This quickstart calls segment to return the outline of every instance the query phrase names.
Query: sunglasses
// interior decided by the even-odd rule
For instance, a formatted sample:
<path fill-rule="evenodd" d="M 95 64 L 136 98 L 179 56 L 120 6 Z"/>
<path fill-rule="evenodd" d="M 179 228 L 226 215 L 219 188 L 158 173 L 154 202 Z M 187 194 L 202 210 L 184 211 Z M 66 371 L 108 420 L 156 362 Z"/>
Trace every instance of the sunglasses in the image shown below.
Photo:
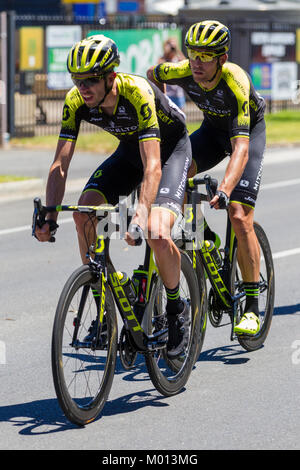
<path fill-rule="evenodd" d="M 188 47 L 187 52 L 189 59 L 194 60 L 195 60 L 198 58 L 199 58 L 201 62 L 212 62 L 214 59 L 215 58 L 219 55 L 213 52 L 207 52 L 191 49 L 189 49 Z"/>
<path fill-rule="evenodd" d="M 79 87 L 78 88 L 83 85 L 84 87 L 89 88 L 99 83 L 99 82 L 103 77 L 103 75 L 95 76 L 89 76 L 85 78 L 82 78 L 75 75 L 71 75 L 71 78 L 75 86 Z"/>

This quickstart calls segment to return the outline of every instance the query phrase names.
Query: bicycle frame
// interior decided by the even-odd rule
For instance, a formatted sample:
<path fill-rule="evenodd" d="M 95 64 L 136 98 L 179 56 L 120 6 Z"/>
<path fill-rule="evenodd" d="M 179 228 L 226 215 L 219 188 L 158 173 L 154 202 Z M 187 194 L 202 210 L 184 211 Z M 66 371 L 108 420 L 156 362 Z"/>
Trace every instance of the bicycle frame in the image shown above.
<path fill-rule="evenodd" d="M 233 252 L 236 242 L 235 234 L 227 210 L 227 217 L 226 236 L 224 250 L 224 258 L 221 270 L 217 269 L 209 251 L 206 248 L 204 241 L 200 241 L 198 249 L 200 258 L 201 258 L 206 273 L 217 299 L 219 300 L 224 311 L 232 312 L 232 323 L 231 340 L 235 337 L 233 331 L 236 324 L 238 303 L 241 298 L 246 296 L 244 291 L 234 296 L 231 295 L 229 285 L 233 259 Z M 196 233 L 196 204 L 202 201 L 208 201 L 208 197 L 211 198 L 217 186 L 216 181 L 206 175 L 204 178 L 190 178 L 187 182 L 187 187 L 188 203 L 192 203 L 192 208 L 191 212 L 193 233 Z M 208 194 L 206 195 L 197 192 L 197 186 L 199 184 L 205 184 Z"/>
<path fill-rule="evenodd" d="M 167 329 L 161 330 L 150 335 L 146 334 L 137 318 L 120 282 L 118 273 L 113 264 L 109 255 L 110 237 L 104 238 L 99 227 L 101 225 L 97 223 L 97 229 L 95 246 L 94 251 L 95 255 L 93 260 L 89 255 L 89 266 L 95 277 L 95 284 L 100 282 L 100 286 L 96 289 L 92 290 L 94 297 L 100 296 L 99 311 L 97 318 L 97 337 L 94 341 L 94 348 L 98 343 L 104 314 L 105 300 L 105 284 L 107 282 L 111 290 L 116 304 L 126 329 L 129 331 L 137 352 L 145 353 L 165 347 L 165 341 L 160 341 L 160 337 L 165 337 Z M 98 219 L 98 222 L 109 213 L 116 213 L 120 212 L 117 207 L 103 205 L 99 206 L 60 205 L 47 207 L 42 206 L 40 199 L 36 198 L 34 202 L 33 226 L 32 235 L 34 235 L 35 226 L 39 222 L 45 223 L 45 215 L 49 212 L 60 212 L 67 211 L 89 213 Z M 158 270 L 155 263 L 153 253 L 148 244 L 146 244 L 143 267 L 141 270 L 147 274 L 146 299 L 144 313 L 146 313 L 154 279 L 158 274 Z M 79 308 L 78 319 L 78 324 L 74 325 L 73 343 L 74 347 L 90 347 L 90 344 L 78 343 L 76 339 L 80 321 L 80 310 Z M 84 299 L 88 292 L 83 290 L 82 297 L 82 305 L 84 305 Z M 120 217 L 120 226 L 122 222 L 122 217 Z M 54 237 L 50 241 L 55 241 Z"/>

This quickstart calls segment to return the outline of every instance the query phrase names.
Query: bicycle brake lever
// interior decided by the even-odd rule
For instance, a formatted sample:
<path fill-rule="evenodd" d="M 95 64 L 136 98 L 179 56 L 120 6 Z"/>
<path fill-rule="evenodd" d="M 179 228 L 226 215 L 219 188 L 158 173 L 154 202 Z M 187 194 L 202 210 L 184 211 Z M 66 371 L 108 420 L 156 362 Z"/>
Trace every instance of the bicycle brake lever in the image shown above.
<path fill-rule="evenodd" d="M 215 195 L 217 191 L 218 185 L 218 180 L 208 175 L 205 175 L 204 178 L 206 186 L 206 189 L 208 196 L 209 201 L 212 200 Z"/>

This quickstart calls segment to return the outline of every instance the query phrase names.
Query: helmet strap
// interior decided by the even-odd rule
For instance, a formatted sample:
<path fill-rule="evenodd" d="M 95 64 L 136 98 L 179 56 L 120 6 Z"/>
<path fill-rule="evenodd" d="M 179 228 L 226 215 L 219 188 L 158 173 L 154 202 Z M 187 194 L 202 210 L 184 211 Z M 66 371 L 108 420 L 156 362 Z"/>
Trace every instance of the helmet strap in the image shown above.
<path fill-rule="evenodd" d="M 104 75 L 104 79 L 105 91 L 104 96 L 100 102 L 99 102 L 98 106 L 100 106 L 105 100 L 107 96 L 110 92 L 112 89 L 113 84 L 109 87 L 107 82 L 107 78 L 109 71 L 108 73 Z M 113 71 L 114 75 L 114 79 L 116 77 L 116 73 L 114 72 Z"/>
<path fill-rule="evenodd" d="M 206 81 L 211 82 L 216 78 L 217 74 L 222 67 L 220 64 L 219 59 L 219 57 L 217 57 L 217 66 L 216 71 L 211 79 L 210 79 Z"/>

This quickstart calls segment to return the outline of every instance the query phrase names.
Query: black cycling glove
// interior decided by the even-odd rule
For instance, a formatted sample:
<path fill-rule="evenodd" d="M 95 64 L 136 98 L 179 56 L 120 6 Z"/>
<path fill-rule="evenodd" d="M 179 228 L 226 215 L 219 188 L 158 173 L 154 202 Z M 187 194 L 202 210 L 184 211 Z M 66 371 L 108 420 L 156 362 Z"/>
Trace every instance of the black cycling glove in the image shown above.
<path fill-rule="evenodd" d="M 219 196 L 219 201 L 218 201 L 220 210 L 221 209 L 226 209 L 228 207 L 229 203 L 229 198 L 225 192 L 217 190 L 216 193 L 217 196 Z"/>

